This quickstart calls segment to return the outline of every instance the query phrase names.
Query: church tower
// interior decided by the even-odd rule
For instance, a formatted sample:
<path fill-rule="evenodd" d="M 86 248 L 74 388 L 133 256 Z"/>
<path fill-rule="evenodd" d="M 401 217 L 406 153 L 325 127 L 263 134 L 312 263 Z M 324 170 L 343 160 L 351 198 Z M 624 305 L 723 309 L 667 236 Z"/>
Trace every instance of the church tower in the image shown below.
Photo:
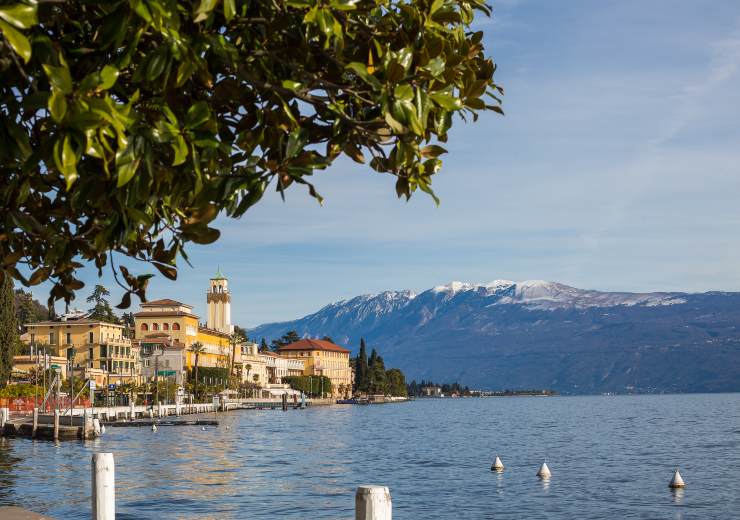
<path fill-rule="evenodd" d="M 207 294 L 208 312 L 207 327 L 227 334 L 233 333 L 233 326 L 231 323 L 231 314 L 230 310 L 231 296 L 228 287 L 228 281 L 218 269 L 216 275 L 210 279 L 210 286 Z"/>

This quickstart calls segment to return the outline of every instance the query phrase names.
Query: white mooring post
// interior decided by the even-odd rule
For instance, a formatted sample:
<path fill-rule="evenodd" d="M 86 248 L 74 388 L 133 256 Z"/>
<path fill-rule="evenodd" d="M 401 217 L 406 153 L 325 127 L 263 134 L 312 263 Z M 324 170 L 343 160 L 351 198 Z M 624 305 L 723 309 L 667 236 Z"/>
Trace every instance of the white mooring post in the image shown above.
<path fill-rule="evenodd" d="M 60 417 L 59 410 L 55 408 L 54 412 L 53 425 L 53 438 L 56 442 L 59 438 L 59 423 Z"/>
<path fill-rule="evenodd" d="M 112 453 L 95 453 L 92 457 L 91 472 L 92 470 L 92 520 L 115 520 L 115 481 L 114 458 Z"/>
<path fill-rule="evenodd" d="M 388 487 L 384 486 L 370 485 L 365 485 L 357 487 L 356 498 L 356 520 L 392 520 L 392 505 L 391 496 Z"/>

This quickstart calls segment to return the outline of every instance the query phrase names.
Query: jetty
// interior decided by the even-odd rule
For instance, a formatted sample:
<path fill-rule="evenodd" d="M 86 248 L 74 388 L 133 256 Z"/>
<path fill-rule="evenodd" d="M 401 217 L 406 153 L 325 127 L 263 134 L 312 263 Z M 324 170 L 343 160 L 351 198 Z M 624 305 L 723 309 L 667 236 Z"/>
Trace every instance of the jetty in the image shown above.
<path fill-rule="evenodd" d="M 150 426 L 156 422 L 157 426 L 191 426 L 218 425 L 218 421 L 205 419 L 185 420 L 168 420 L 168 418 L 242 410 L 277 410 L 302 409 L 310 406 L 333 405 L 334 399 L 309 399 L 290 401 L 285 397 L 261 398 L 217 399 L 209 403 L 137 405 L 101 407 L 76 407 L 44 413 L 37 408 L 31 413 L 18 412 L 12 413 L 9 407 L 0 408 L 0 435 L 8 437 L 22 437 L 52 440 L 69 440 L 93 438 L 99 434 L 95 426 L 96 419 L 102 425 L 117 427 L 135 426 Z"/>

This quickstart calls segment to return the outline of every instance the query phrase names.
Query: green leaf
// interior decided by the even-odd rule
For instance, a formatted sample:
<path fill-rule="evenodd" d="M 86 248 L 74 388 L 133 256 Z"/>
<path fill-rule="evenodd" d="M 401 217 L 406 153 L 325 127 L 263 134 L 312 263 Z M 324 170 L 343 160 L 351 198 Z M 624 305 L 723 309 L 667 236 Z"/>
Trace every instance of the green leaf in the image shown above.
<path fill-rule="evenodd" d="M 188 155 L 188 147 L 186 141 L 182 135 L 178 135 L 172 143 L 172 147 L 174 152 L 174 158 L 172 166 L 176 166 L 184 163 Z"/>
<path fill-rule="evenodd" d="M 115 84 L 119 74 L 119 70 L 115 67 L 111 65 L 105 65 L 100 73 L 100 83 L 97 87 L 101 90 L 108 90 Z"/>
<path fill-rule="evenodd" d="M 54 146 L 54 160 L 57 168 L 65 178 L 67 192 L 71 187 L 78 177 L 77 168 L 77 157 L 73 148 L 70 136 L 66 135 L 63 140 L 57 139 Z"/>
<path fill-rule="evenodd" d="M 428 145 L 421 149 L 420 153 L 422 157 L 426 157 L 435 158 L 442 154 L 447 153 L 446 149 L 440 146 L 436 145 Z"/>
<path fill-rule="evenodd" d="M 0 7 L 0 18 L 13 25 L 21 29 L 28 29 L 37 24 L 38 23 L 37 14 L 37 7 L 35 1 L 32 5 L 20 4 L 13 4 L 8 6 Z"/>
<path fill-rule="evenodd" d="M 135 158 L 132 145 L 130 143 L 123 152 L 119 152 L 116 157 L 117 177 L 117 185 L 119 188 L 127 184 L 134 176 L 138 168 L 140 161 L 140 159 Z"/>
<path fill-rule="evenodd" d="M 302 149 L 305 142 L 305 132 L 300 128 L 295 128 L 289 135 L 288 142 L 286 148 L 286 157 L 291 158 L 295 157 Z"/>
<path fill-rule="evenodd" d="M 188 110 L 184 119 L 185 127 L 191 129 L 196 128 L 206 122 L 210 117 L 210 110 L 207 102 L 203 101 L 199 101 L 192 105 Z"/>
<path fill-rule="evenodd" d="M 50 98 L 49 96 L 48 108 L 53 119 L 57 122 L 61 122 L 63 119 L 67 109 L 67 104 L 65 95 L 59 89 L 53 89 Z"/>
<path fill-rule="evenodd" d="M 357 8 L 357 4 L 360 0 L 331 0 L 330 6 L 335 9 L 345 11 L 355 10 Z"/>
<path fill-rule="evenodd" d="M 53 87 L 59 90 L 66 95 L 68 95 L 72 93 L 73 84 L 69 69 L 65 66 L 55 66 L 44 64 L 43 67 L 46 74 L 52 86 Z"/>
<path fill-rule="evenodd" d="M 203 21 L 207 19 L 211 11 L 214 9 L 218 2 L 218 0 L 201 0 L 201 1 L 195 13 L 194 21 L 197 23 Z"/>
<path fill-rule="evenodd" d="M 15 51 L 27 64 L 31 57 L 31 46 L 25 35 L 15 29 L 4 21 L 0 20 L 0 31 L 14 51 Z"/>
<path fill-rule="evenodd" d="M 378 79 L 368 73 L 365 64 L 358 62 L 351 62 L 345 68 L 354 72 L 357 76 L 376 90 L 381 90 L 381 85 Z"/>
<path fill-rule="evenodd" d="M 167 47 L 161 46 L 150 55 L 146 68 L 146 76 L 149 81 L 153 81 L 161 75 L 167 65 L 168 57 Z"/>
<path fill-rule="evenodd" d="M 224 0 L 224 16 L 227 21 L 231 21 L 236 14 L 236 9 L 235 0 Z"/>
<path fill-rule="evenodd" d="M 447 92 L 439 91 L 441 92 L 433 92 L 429 93 L 429 97 L 436 103 L 447 110 L 453 111 L 462 108 L 462 103 L 460 99 Z"/>

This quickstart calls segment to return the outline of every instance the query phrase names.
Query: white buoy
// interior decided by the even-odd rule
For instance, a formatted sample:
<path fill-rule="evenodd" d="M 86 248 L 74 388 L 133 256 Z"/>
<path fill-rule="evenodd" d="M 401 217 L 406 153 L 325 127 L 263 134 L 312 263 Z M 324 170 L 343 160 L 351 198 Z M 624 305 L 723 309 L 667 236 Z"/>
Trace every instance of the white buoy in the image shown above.
<path fill-rule="evenodd" d="M 228 425 L 224 428 L 227 430 L 231 429 L 230 428 Z"/>
<path fill-rule="evenodd" d="M 496 456 L 495 460 L 491 467 L 491 471 L 502 471 L 504 470 L 504 466 L 502 462 L 499 457 L 500 456 Z"/>
<path fill-rule="evenodd" d="M 106 433 L 106 429 L 105 425 L 101 425 L 100 428 L 100 432 L 101 434 L 105 434 Z"/>
<path fill-rule="evenodd" d="M 201 427 L 202 431 L 206 431 L 206 427 L 204 426 Z"/>
<path fill-rule="evenodd" d="M 678 488 L 682 488 L 685 487 L 685 483 L 680 473 L 678 468 L 676 468 L 675 472 L 669 484 L 669 487 L 674 489 Z"/>
<path fill-rule="evenodd" d="M 537 473 L 537 476 L 542 479 L 549 479 L 551 476 L 551 472 L 548 467 L 545 461 L 543 463 Z"/>
<path fill-rule="evenodd" d="M 156 424 L 152 424 L 151 430 L 152 432 L 156 432 L 157 431 L 157 427 Z"/>

